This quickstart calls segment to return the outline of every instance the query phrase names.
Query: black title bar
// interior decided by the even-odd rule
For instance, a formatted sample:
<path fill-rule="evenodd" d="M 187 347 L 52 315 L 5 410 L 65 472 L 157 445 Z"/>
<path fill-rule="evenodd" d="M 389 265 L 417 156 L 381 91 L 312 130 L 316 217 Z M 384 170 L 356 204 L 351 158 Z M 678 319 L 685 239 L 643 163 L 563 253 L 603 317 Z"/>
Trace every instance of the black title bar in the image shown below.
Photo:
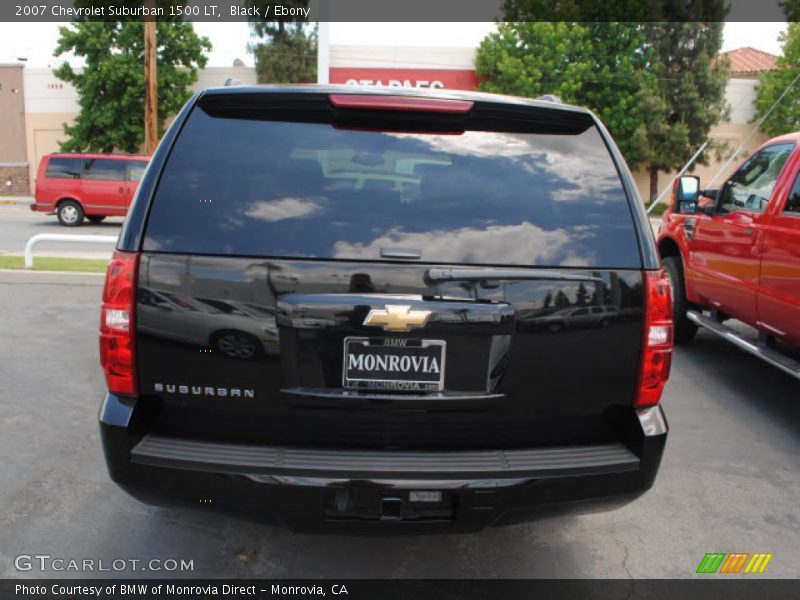
<path fill-rule="evenodd" d="M 143 0 L 3 0 L 0 4 L 0 21 L 35 22 L 145 20 L 182 20 L 199 22 L 266 21 L 353 22 L 476 22 L 507 21 L 649 22 L 670 21 L 784 21 L 794 19 L 793 3 L 779 0 L 691 0 L 684 2 L 669 2 L 662 0 L 584 0 L 580 2 L 552 0 L 483 0 L 472 2 L 461 0 L 249 0 L 155 0 L 152 4 Z"/>
<path fill-rule="evenodd" d="M 105 600 L 121 598 L 129 600 L 166 600 L 202 598 L 206 600 L 274 600 L 324 598 L 328 600 L 446 600 L 499 599 L 510 600 L 534 598 L 538 600 L 639 598 L 656 599 L 662 598 L 748 600 L 793 597 L 797 584 L 796 580 L 734 579 L 703 576 L 688 580 L 622 580 L 600 579 L 562 580 L 336 580 L 327 579 L 281 580 L 253 579 L 245 580 L 227 579 L 215 580 L 181 579 L 168 580 L 60 579 L 0 580 L 0 598 L 51 600 Z"/>

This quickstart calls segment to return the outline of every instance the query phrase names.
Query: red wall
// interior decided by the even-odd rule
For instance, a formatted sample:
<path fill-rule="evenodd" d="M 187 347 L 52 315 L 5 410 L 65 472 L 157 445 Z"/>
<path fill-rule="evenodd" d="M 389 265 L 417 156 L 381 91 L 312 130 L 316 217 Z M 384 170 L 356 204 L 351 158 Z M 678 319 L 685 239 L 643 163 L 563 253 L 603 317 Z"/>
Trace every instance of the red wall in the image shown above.
<path fill-rule="evenodd" d="M 385 87 L 402 87 L 443 89 L 473 90 L 477 89 L 478 79 L 474 70 L 442 69 L 404 69 L 332 67 L 329 71 L 329 79 L 331 84 L 355 84 L 378 85 Z"/>

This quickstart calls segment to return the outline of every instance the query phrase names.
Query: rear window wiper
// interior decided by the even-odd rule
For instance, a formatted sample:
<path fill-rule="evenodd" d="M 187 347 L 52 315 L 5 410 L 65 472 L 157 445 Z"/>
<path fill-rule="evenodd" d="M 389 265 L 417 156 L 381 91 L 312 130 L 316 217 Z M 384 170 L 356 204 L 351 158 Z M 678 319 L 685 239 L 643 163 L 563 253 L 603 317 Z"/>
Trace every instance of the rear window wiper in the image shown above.
<path fill-rule="evenodd" d="M 497 287 L 495 282 L 502 281 L 525 280 L 542 280 L 588 282 L 603 282 L 602 278 L 586 274 L 554 269 L 523 269 L 501 268 L 431 268 L 426 271 L 424 277 L 425 283 L 430 286 L 452 281 L 480 281 L 483 287 Z"/>

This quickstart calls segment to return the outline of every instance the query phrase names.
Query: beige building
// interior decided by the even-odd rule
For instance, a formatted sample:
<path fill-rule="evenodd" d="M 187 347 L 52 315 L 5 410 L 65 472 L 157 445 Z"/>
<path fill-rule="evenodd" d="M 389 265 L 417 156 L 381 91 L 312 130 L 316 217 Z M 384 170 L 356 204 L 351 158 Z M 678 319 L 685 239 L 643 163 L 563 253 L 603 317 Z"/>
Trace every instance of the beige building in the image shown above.
<path fill-rule="evenodd" d="M 64 141 L 63 123 L 71 124 L 78 111 L 78 95 L 73 86 L 56 78 L 50 69 L 46 68 L 33 69 L 25 68 L 26 93 L 25 98 L 26 124 L 25 133 L 27 152 L 26 161 L 29 167 L 32 194 L 37 169 L 42 156 L 59 150 L 58 142 Z"/>
<path fill-rule="evenodd" d="M 24 104 L 25 90 L 22 64 L 0 64 L 0 193 L 13 195 L 26 194 L 29 187 L 29 179 L 25 134 L 25 108 Z"/>
<path fill-rule="evenodd" d="M 14 186 L 13 190 L 6 187 L 2 194 L 33 194 L 36 172 L 41 158 L 45 155 L 59 150 L 59 143 L 65 139 L 63 125 L 72 123 L 79 110 L 78 95 L 73 86 L 56 78 L 49 68 L 24 68 L 20 65 L 13 65 L 19 76 L 16 84 L 20 91 L 15 97 L 19 105 L 18 111 L 21 116 L 17 123 L 19 131 L 11 132 L 3 128 L 0 132 L 0 177 L 3 172 L 3 165 L 10 161 L 14 162 L 18 173 L 25 174 L 24 186 Z M 211 67 L 200 71 L 194 89 L 223 85 L 227 79 L 232 78 L 247 84 L 256 84 L 256 74 L 253 68 L 237 66 L 233 67 Z M 6 70 L 11 71 L 11 66 L 6 67 L 0 66 L 0 78 L 3 82 L 3 88 L 0 92 L 0 105 L 5 123 L 7 113 L 4 93 L 8 76 Z M 6 148 L 14 149 L 15 155 L 3 153 Z"/>
<path fill-rule="evenodd" d="M 714 160 L 712 155 L 709 165 L 688 169 L 687 174 L 699 176 L 702 187 L 718 187 L 751 154 L 769 137 L 759 131 L 754 131 L 755 124 L 751 122 L 755 113 L 756 90 L 759 73 L 776 69 L 776 56 L 753 48 L 741 48 L 722 54 L 729 59 L 731 68 L 730 78 L 726 90 L 726 100 L 730 107 L 729 120 L 718 124 L 710 133 L 711 141 L 726 145 L 721 160 Z M 648 171 L 643 169 L 634 173 L 639 193 L 646 203 L 649 199 L 650 182 Z M 676 172 L 667 174 L 662 172 L 659 176 L 659 193 L 673 182 Z M 737 156 L 723 169 L 727 160 L 742 145 Z M 668 192 L 661 201 L 668 199 Z M 713 186 L 709 186 L 713 180 Z"/>

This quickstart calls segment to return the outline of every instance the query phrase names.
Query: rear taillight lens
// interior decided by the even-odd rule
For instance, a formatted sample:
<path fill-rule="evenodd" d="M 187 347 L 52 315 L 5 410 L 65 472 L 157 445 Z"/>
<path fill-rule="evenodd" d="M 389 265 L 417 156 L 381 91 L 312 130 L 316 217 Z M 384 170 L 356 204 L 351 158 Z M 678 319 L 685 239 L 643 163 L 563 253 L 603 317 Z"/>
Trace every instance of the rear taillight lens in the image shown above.
<path fill-rule="evenodd" d="M 135 364 L 134 324 L 137 278 L 139 258 L 138 253 L 115 251 L 108 267 L 102 299 L 100 331 L 100 354 L 101 364 L 104 370 L 109 392 L 122 395 L 137 395 Z"/>
<path fill-rule="evenodd" d="M 644 277 L 645 310 L 642 361 L 640 367 L 638 386 L 634 406 L 638 408 L 652 406 L 659 402 L 664 386 L 669 376 L 673 346 L 673 307 L 669 283 L 663 271 L 645 271 Z"/>

